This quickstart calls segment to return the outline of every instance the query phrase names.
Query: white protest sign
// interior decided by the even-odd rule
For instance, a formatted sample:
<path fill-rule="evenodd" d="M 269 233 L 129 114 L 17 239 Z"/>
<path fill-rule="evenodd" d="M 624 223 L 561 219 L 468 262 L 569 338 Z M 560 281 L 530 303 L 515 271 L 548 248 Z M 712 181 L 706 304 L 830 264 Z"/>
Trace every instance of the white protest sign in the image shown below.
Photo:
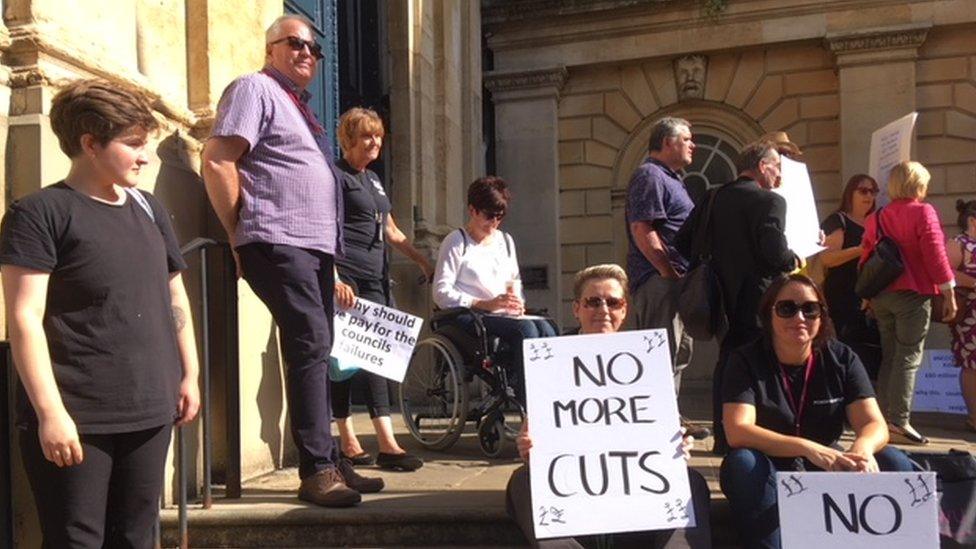
<path fill-rule="evenodd" d="M 800 257 L 807 258 L 825 249 L 818 244 L 820 231 L 819 220 L 812 188 L 812 184 L 806 164 L 795 161 L 782 156 L 781 185 L 773 191 L 782 196 L 787 202 L 785 234 L 789 248 Z"/>
<path fill-rule="evenodd" d="M 570 336 L 526 340 L 523 347 L 526 379 L 528 424 L 533 443 L 529 461 L 535 534 L 538 539 L 566 536 L 690 527 L 696 524 L 690 496 L 687 466 L 680 449 L 681 440 L 667 332 L 661 329 L 611 334 Z"/>
<path fill-rule="evenodd" d="M 900 549 L 934 548 L 939 546 L 938 503 L 935 473 L 872 473 L 835 472 L 798 473 L 782 472 L 776 475 L 782 546 L 794 549 L 837 547 Z"/>
<path fill-rule="evenodd" d="M 960 368 L 954 366 L 954 358 L 950 350 L 925 350 L 921 366 L 917 373 L 912 410 L 918 412 L 938 412 L 958 414 L 968 414 L 959 383 Z"/>
<path fill-rule="evenodd" d="M 335 339 L 332 350 L 332 355 L 338 362 L 341 369 L 358 367 L 399 382 L 403 380 L 407 367 L 423 323 L 422 318 L 357 297 L 354 307 L 347 310 L 336 310 L 334 317 L 334 327 Z"/>
<path fill-rule="evenodd" d="M 911 136 L 918 114 L 913 112 L 888 124 L 872 133 L 869 160 L 869 174 L 877 181 L 880 191 L 877 201 L 878 206 L 888 203 L 887 187 L 888 177 L 891 169 L 900 162 L 910 160 Z"/>

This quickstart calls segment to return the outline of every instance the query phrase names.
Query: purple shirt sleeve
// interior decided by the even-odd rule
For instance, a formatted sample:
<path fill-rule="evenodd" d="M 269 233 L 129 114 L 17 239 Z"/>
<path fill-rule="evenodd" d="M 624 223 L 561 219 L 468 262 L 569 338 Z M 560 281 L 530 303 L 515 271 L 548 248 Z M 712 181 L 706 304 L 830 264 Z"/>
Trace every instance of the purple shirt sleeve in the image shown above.
<path fill-rule="evenodd" d="M 667 218 L 667 213 L 664 202 L 665 189 L 662 181 L 652 172 L 645 167 L 636 171 L 629 185 L 628 196 L 627 219 L 628 223 L 643 221 L 651 223 L 658 220 Z"/>
<path fill-rule="evenodd" d="M 263 87 L 259 86 L 249 77 L 241 77 L 230 84 L 224 92 L 218 104 L 215 123 L 211 136 L 238 136 L 249 142 L 249 149 L 253 149 L 259 141 L 264 131 L 269 114 L 267 110 Z"/>

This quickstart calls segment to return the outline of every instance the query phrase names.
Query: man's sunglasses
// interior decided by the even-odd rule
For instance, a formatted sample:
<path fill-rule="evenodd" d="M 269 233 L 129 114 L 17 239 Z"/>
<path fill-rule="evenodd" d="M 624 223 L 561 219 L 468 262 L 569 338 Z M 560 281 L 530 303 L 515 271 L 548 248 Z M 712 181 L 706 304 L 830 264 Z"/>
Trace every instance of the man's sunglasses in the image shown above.
<path fill-rule="evenodd" d="M 626 301 L 624 298 L 611 297 L 605 298 L 594 296 L 579 300 L 583 307 L 591 309 L 596 309 L 605 305 L 609 310 L 620 310 L 625 305 Z"/>
<path fill-rule="evenodd" d="M 808 301 L 803 303 L 799 303 L 788 300 L 782 300 L 775 303 L 773 308 L 776 315 L 781 318 L 788 319 L 794 317 L 798 312 L 802 312 L 804 319 L 815 319 L 820 317 L 823 311 L 823 307 L 819 302 L 813 301 Z"/>
<path fill-rule="evenodd" d="M 879 190 L 874 188 L 859 187 L 855 190 L 860 194 L 865 195 L 870 195 L 874 196 L 879 194 Z"/>
<path fill-rule="evenodd" d="M 294 36 L 288 36 L 268 43 L 270 45 L 274 45 L 283 42 L 287 42 L 287 44 L 293 51 L 301 51 L 304 47 L 308 47 L 310 54 L 318 60 L 324 59 L 321 46 L 313 40 L 304 40 Z"/>
<path fill-rule="evenodd" d="M 497 220 L 501 221 L 506 215 L 506 211 L 502 210 L 494 211 L 489 211 L 481 210 L 480 212 L 487 220 L 492 221 Z"/>

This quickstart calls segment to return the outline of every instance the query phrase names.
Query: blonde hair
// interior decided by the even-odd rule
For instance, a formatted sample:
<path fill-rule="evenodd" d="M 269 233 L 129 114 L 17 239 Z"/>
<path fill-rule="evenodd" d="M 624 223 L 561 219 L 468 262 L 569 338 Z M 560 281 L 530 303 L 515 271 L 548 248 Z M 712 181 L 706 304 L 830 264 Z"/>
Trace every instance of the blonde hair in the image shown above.
<path fill-rule="evenodd" d="M 574 299 L 577 300 L 581 298 L 583 289 L 588 282 L 592 280 L 603 279 L 615 279 L 620 283 L 626 296 L 628 291 L 628 278 L 626 273 L 623 268 L 616 264 L 601 264 L 584 268 L 576 273 L 574 281 Z"/>
<path fill-rule="evenodd" d="M 929 171 L 920 163 L 912 161 L 903 161 L 892 168 L 890 172 L 887 186 L 890 199 L 920 199 L 926 196 L 929 182 L 931 178 Z"/>
<path fill-rule="evenodd" d="M 374 110 L 366 108 L 355 107 L 346 111 L 340 116 L 337 134 L 340 147 L 345 155 L 352 148 L 356 139 L 362 134 L 384 136 L 385 132 L 382 120 Z"/>

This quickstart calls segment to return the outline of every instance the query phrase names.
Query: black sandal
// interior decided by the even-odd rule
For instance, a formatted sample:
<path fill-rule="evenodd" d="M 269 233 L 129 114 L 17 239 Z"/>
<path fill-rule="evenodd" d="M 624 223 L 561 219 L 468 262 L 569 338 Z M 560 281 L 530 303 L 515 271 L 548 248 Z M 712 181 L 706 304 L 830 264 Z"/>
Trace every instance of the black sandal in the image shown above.
<path fill-rule="evenodd" d="M 368 452 L 364 451 L 353 456 L 349 456 L 341 452 L 340 453 L 342 457 L 350 461 L 353 465 L 358 466 L 364 466 L 373 464 L 373 457 Z"/>

